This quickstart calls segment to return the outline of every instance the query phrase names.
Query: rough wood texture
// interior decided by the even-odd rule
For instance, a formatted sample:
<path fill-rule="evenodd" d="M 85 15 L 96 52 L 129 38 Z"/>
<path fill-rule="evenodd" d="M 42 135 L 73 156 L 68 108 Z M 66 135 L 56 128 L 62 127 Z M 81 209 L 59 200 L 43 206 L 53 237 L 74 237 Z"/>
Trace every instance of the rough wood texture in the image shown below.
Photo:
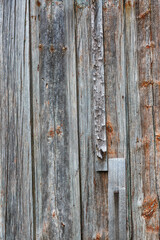
<path fill-rule="evenodd" d="M 107 158 L 125 158 L 126 163 L 127 201 L 127 214 L 126 218 L 127 232 L 127 239 L 140 240 L 158 240 L 160 229 L 160 214 L 159 210 L 160 198 L 160 86 L 159 78 L 160 52 L 160 2 L 156 0 L 74 0 L 5 0 L 0 0 L 0 139 L 0 240 L 26 240 L 30 239 L 37 240 L 45 239 L 68 240 L 108 240 L 108 190 L 114 190 L 108 184 L 107 166 Z M 116 192 L 114 197 L 116 218 L 115 225 L 119 226 L 120 213 L 119 196 Z M 116 239 L 120 238 L 120 231 L 116 231 Z M 110 171 L 109 178 L 114 173 Z M 113 210 L 112 202 L 109 207 Z"/>
<path fill-rule="evenodd" d="M 154 61 L 152 52 L 155 44 L 152 38 L 152 31 L 154 35 L 151 22 L 151 13 L 155 2 L 151 4 L 150 0 L 136 2 L 136 1 L 129 2 L 131 1 L 126 2 L 126 49 L 127 53 L 126 57 L 128 90 L 129 128 L 129 139 L 130 143 L 129 145 L 131 169 L 131 187 L 132 209 L 132 220 L 133 226 L 132 239 L 159 239 L 159 216 L 157 190 L 156 164 L 155 145 L 155 133 L 154 94 L 153 87 L 155 79 L 152 73 L 152 66 Z"/>
<path fill-rule="evenodd" d="M 24 1 L 18 0 L 10 0 L 8 1 L 0 1 L 0 120 L 0 150 L 0 212 L 0 239 L 4 240 L 21 239 L 32 239 L 33 232 L 32 201 L 32 181 L 31 158 L 31 140 L 30 117 L 30 88 L 29 47 L 29 7 L 28 0 Z"/>
<path fill-rule="evenodd" d="M 125 159 L 123 158 L 111 158 L 108 160 L 109 162 L 108 187 L 108 196 L 109 212 L 108 216 L 109 222 L 109 240 L 126 240 L 126 178 Z"/>
<path fill-rule="evenodd" d="M 103 4 L 104 43 L 104 70 L 105 74 L 106 94 L 106 111 L 107 115 L 106 119 L 107 139 L 107 152 L 108 158 L 125 158 L 127 162 L 127 128 L 126 121 L 127 117 L 126 112 L 126 86 L 125 63 L 125 51 L 124 46 L 125 42 L 124 9 L 124 1 L 109 1 L 105 0 Z"/>
<path fill-rule="evenodd" d="M 92 70 L 94 84 L 93 85 L 93 91 L 94 111 L 94 115 L 95 123 L 94 121 L 95 129 L 95 137 L 96 149 L 97 157 L 104 160 L 106 163 L 106 153 L 107 149 L 106 138 L 106 122 L 105 101 L 105 92 L 104 71 L 104 54 L 103 47 L 104 49 L 103 42 L 103 27 L 102 6 L 102 0 L 98 0 L 92 3 L 91 6 L 91 23 L 92 45 L 92 64 L 93 72 Z"/>
<path fill-rule="evenodd" d="M 95 167 L 97 155 L 95 148 L 95 136 L 94 132 L 95 130 L 94 113 L 93 90 L 94 84 L 92 72 L 93 68 L 92 67 L 92 43 L 91 20 L 91 1 L 81 1 L 77 1 L 76 12 L 77 23 L 76 28 L 77 50 L 77 68 L 78 90 L 78 94 L 79 122 L 79 140 L 80 154 L 81 176 L 81 206 L 82 212 L 81 216 L 82 220 L 82 239 L 99 239 L 106 240 L 108 237 L 108 233 L 107 229 L 108 223 L 107 215 L 108 215 L 107 208 L 108 204 L 107 183 L 107 174 L 102 172 L 100 173 L 96 171 Z M 98 11 L 95 9 L 95 13 Z"/>
<path fill-rule="evenodd" d="M 31 27 L 32 55 L 33 59 L 32 64 L 33 110 L 34 148 L 35 182 L 35 197 L 36 239 L 81 239 L 80 215 L 79 168 L 78 139 L 77 113 L 76 76 L 75 33 L 74 0 L 65 0 L 63 1 L 42 1 L 39 3 L 31 2 Z"/>

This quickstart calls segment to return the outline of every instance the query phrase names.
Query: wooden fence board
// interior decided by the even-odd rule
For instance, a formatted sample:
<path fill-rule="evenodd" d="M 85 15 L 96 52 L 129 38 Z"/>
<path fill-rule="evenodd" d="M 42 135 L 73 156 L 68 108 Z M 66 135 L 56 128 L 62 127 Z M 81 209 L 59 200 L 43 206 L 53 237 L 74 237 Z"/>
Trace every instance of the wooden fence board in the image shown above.
<path fill-rule="evenodd" d="M 126 4 L 126 38 L 127 56 L 126 60 L 127 66 L 128 95 L 129 113 L 129 129 L 131 176 L 132 218 L 133 216 L 133 239 L 158 239 L 159 237 L 157 226 L 159 226 L 159 217 L 157 193 L 156 187 L 155 162 L 155 142 L 154 138 L 155 134 L 154 120 L 153 109 L 154 111 L 153 101 L 152 66 L 152 47 L 151 14 L 150 1 L 139 1 L 139 3 L 134 1 L 130 4 L 129 0 Z"/>
<path fill-rule="evenodd" d="M 82 239 L 106 239 L 108 236 L 107 225 L 108 227 L 107 212 L 107 174 L 103 172 L 96 172 L 96 163 L 97 155 L 95 147 L 96 146 L 94 114 L 95 114 L 94 110 L 93 91 L 94 84 L 93 77 L 93 64 L 95 64 L 92 60 L 92 42 L 91 19 L 91 5 L 91 1 L 77 1 L 76 12 L 77 25 L 76 26 L 77 52 L 77 71 L 78 87 L 78 91 L 79 125 L 79 140 L 80 152 L 81 174 L 81 183 L 82 219 Z M 98 10 L 99 4 L 92 10 L 92 14 L 96 14 Z M 98 11 L 102 13 L 102 9 Z M 104 161 L 100 159 L 99 161 Z"/>
<path fill-rule="evenodd" d="M 125 40 L 124 9 L 124 1 L 104 1 L 103 6 L 103 14 L 104 36 L 104 73 L 106 89 L 106 118 L 107 140 L 107 152 L 108 158 L 125 158 L 127 162 L 127 125 L 126 118 L 127 120 L 126 109 L 126 85 L 125 62 L 125 50 L 124 46 Z"/>
<path fill-rule="evenodd" d="M 35 184 L 35 193 L 36 235 L 37 239 L 81 239 L 80 215 L 79 168 L 78 137 L 77 115 L 76 72 L 75 34 L 74 1 L 70 0 L 49 2 L 51 1 L 31 2 L 31 9 L 32 53 L 33 58 L 32 67 L 33 99 L 33 117 L 34 121 L 33 126 L 36 139 L 34 143 Z M 33 53 L 38 53 L 36 60 Z"/>
<path fill-rule="evenodd" d="M 0 57 L 0 114 L 1 121 L 0 134 L 0 143 L 1 149 L 0 153 L 1 193 L 0 197 L 1 207 L 1 214 L 0 239 L 32 239 L 33 232 L 32 225 L 33 221 L 32 212 L 32 180 L 31 157 L 31 140 L 30 117 L 30 79 L 29 56 L 29 0 L 23 1 L 18 0 L 14 1 L 0 1 L 0 23 L 0 40 L 1 44 Z"/>

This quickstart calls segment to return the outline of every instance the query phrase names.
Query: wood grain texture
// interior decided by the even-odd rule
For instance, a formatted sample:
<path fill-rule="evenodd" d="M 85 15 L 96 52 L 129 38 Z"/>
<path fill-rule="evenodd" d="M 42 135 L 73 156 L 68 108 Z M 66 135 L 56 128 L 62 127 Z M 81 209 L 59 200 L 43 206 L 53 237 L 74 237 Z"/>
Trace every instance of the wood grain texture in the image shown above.
<path fill-rule="evenodd" d="M 152 51 L 154 44 L 152 40 L 151 19 L 151 1 L 146 0 L 137 2 L 135 1 L 129 2 L 131 1 L 126 2 L 126 45 L 127 53 L 126 57 L 127 69 L 128 95 L 129 123 L 130 154 L 131 172 L 131 188 L 132 206 L 133 228 L 133 233 L 132 235 L 133 239 L 159 239 L 159 212 L 158 207 L 156 167 L 155 142 L 155 133 L 153 92 L 152 57 Z"/>
<path fill-rule="evenodd" d="M 125 239 L 127 230 L 127 239 L 140 240 L 158 240 L 160 235 L 160 112 L 160 69 L 160 42 L 160 4 L 158 0 L 61 0 L 10 0 L 6 1 L 0 0 L 0 152 L 0 240 L 24 239 L 43 240 L 51 239 L 62 240 L 92 240 Z M 121 204 L 120 194 L 114 184 L 112 166 L 117 177 L 116 182 L 123 176 L 123 183 L 126 172 L 127 199 L 123 203 L 123 211 L 120 210 Z M 123 171 L 118 171 L 114 163 L 109 170 L 109 187 L 107 168 L 107 158 L 112 159 L 124 158 Z M 108 234 L 108 218 L 114 217 L 113 222 L 119 231 L 114 231 L 112 221 L 109 227 L 114 234 Z M 120 222 L 122 211 L 124 222 Z M 126 223 L 127 229 L 122 224 Z M 127 206 L 127 214 L 124 210 Z"/>
<path fill-rule="evenodd" d="M 91 23 L 92 45 L 92 64 L 93 70 L 92 70 L 94 85 L 93 83 L 93 88 L 94 114 L 95 136 L 97 158 L 106 162 L 106 153 L 107 149 L 106 136 L 106 125 L 105 92 L 104 71 L 104 61 L 103 30 L 103 26 L 102 5 L 102 0 L 98 0 L 94 2 L 93 2 L 91 6 Z"/>
<path fill-rule="evenodd" d="M 105 0 L 107 1 L 103 1 L 103 14 L 104 36 L 104 74 L 106 89 L 106 113 L 107 145 L 107 152 L 108 158 L 126 158 L 126 166 L 128 165 L 127 160 L 128 162 L 127 141 L 127 107 L 126 100 L 127 96 L 126 85 L 126 78 L 125 47 L 125 36 L 124 1 L 109 1 Z M 128 214 L 127 220 L 130 221 L 130 207 L 128 203 Z M 128 191 L 127 195 L 130 196 L 129 191 L 129 181 L 127 181 L 127 185 Z M 128 174 L 128 180 L 130 180 L 130 174 L 127 168 Z M 128 237 L 129 239 L 129 229 L 127 229 Z M 126 225 L 129 226 L 129 224 Z"/>
<path fill-rule="evenodd" d="M 62 1 L 42 1 L 40 3 L 31 2 L 31 22 L 32 60 L 33 112 L 34 144 L 35 185 L 35 197 L 36 239 L 81 239 L 80 212 L 80 195 L 78 139 L 77 110 L 76 61 L 75 44 L 74 1 L 70 0 Z"/>
<path fill-rule="evenodd" d="M 96 161 L 97 155 L 95 147 L 95 139 L 94 108 L 93 90 L 94 86 L 93 76 L 92 45 L 91 17 L 91 1 L 77 1 L 76 12 L 76 17 L 77 21 L 76 28 L 77 50 L 77 68 L 78 90 L 78 97 L 79 119 L 79 140 L 80 154 L 81 176 L 81 201 L 82 235 L 82 239 L 86 240 L 97 239 L 101 239 L 103 240 L 108 239 L 108 207 L 108 198 L 107 181 L 108 183 L 107 173 L 101 172 L 96 172 Z M 95 9 L 95 13 L 98 11 Z"/>
<path fill-rule="evenodd" d="M 0 182 L 0 239 L 4 240 L 21 239 L 33 239 L 32 194 L 32 180 L 31 157 L 31 140 L 30 117 L 30 77 L 29 54 L 29 0 L 23 1 L 18 0 L 14 1 L 0 1 L 0 117 L 1 121 L 0 126 L 0 174 L 1 178 Z"/>
<path fill-rule="evenodd" d="M 159 37 L 160 31 L 160 27 L 158 23 L 159 23 L 160 19 L 160 3 L 154 0 L 150 2 L 151 14 L 150 18 L 151 22 L 150 26 L 151 28 L 151 34 L 150 45 L 153 45 L 150 49 L 151 59 L 151 68 L 153 84 L 152 92 L 153 96 L 153 106 L 154 136 L 154 140 L 155 160 L 155 164 L 154 162 L 156 172 L 154 173 L 156 174 L 155 179 L 155 186 L 157 194 L 157 198 L 159 205 L 159 209 L 156 211 L 159 211 L 159 221 L 157 221 L 157 226 L 155 227 L 160 236 L 160 143 L 159 139 L 160 133 L 160 81 L 159 83 L 160 75 L 159 65 L 160 61 L 160 53 L 159 55 L 160 49 L 159 43 L 160 35 Z M 158 238 L 158 233 L 157 236 Z"/>

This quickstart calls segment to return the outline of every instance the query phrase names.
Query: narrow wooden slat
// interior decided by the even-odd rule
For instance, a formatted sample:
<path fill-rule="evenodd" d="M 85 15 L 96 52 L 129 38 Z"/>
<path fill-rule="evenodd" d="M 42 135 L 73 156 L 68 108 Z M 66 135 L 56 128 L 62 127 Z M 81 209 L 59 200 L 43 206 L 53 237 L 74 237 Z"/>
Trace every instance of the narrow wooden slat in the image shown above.
<path fill-rule="evenodd" d="M 127 140 L 127 108 L 126 100 L 127 96 L 126 85 L 126 75 L 125 70 L 126 66 L 125 59 L 125 24 L 124 1 L 112 1 L 105 0 L 103 3 L 103 14 L 104 36 L 104 73 L 106 89 L 106 115 L 107 143 L 107 152 L 108 158 L 126 158 L 127 174 L 127 187 L 128 191 L 127 194 L 128 200 L 130 195 L 129 193 L 130 183 L 129 181 L 130 177 L 128 161 Z M 130 221 L 130 206 L 128 203 L 128 212 L 126 217 L 129 223 Z M 129 238 L 129 227 L 127 230 L 127 238 Z"/>
<path fill-rule="evenodd" d="M 126 108 L 125 104 L 126 96 L 126 89 L 125 70 L 124 33 L 124 16 L 123 1 L 116 2 L 114 1 L 105 1 L 103 6 L 104 24 L 104 36 L 105 64 L 105 71 L 106 93 L 106 97 L 107 121 L 106 125 L 107 131 L 108 157 L 110 158 L 126 157 Z"/>
<path fill-rule="evenodd" d="M 17 1 L 11 0 L 7 1 L 0 1 L 0 117 L 1 121 L 0 128 L 0 176 L 1 180 L 0 189 L 0 239 L 26 239 L 24 240 L 33 239 L 33 234 L 32 226 L 33 221 L 32 214 L 32 180 L 31 157 L 31 140 L 30 117 L 30 79 L 29 44 L 29 4 L 28 0 L 24 1 L 16 0 Z"/>
<path fill-rule="evenodd" d="M 126 180 L 125 159 L 123 158 L 110 158 L 109 160 L 109 164 L 108 185 L 108 196 L 109 212 L 108 216 L 109 222 L 109 240 L 123 240 L 127 239 L 126 236 Z"/>
<path fill-rule="evenodd" d="M 2 127 L 2 120 L 4 124 L 3 115 L 5 114 L 4 109 L 2 111 L 2 105 L 4 101 L 2 101 L 2 93 L 3 87 L 2 83 L 3 75 L 3 49 L 2 45 L 3 39 L 2 40 L 3 26 L 3 4 L 2 0 L 0 2 L 0 77 L 0 108 L 1 106 L 0 115 L 1 122 L 0 129 L 1 136 L 0 138 L 0 147 L 1 145 L 0 152 L 0 192 L 0 203 L 1 201 L 0 208 L 0 239 L 4 239 L 5 237 L 5 189 L 3 189 L 3 185 L 5 184 L 5 174 L 2 174 L 2 172 L 4 173 L 5 166 L 3 165 L 5 164 L 3 160 L 4 152 L 3 147 L 5 146 L 5 142 L 2 137 L 5 133 L 5 131 Z"/>
<path fill-rule="evenodd" d="M 35 186 L 35 200 L 36 234 L 36 239 L 81 239 L 80 214 L 79 167 L 78 144 L 77 109 L 76 80 L 75 36 L 74 9 L 74 0 L 56 1 L 44 1 L 31 2 L 30 12 L 31 22 L 32 65 L 33 109 L 34 147 Z"/>
<path fill-rule="evenodd" d="M 160 138 L 159 140 L 160 132 L 160 110 L 159 112 L 160 106 L 160 89 L 159 85 L 160 83 L 159 79 L 160 75 L 159 68 L 160 58 L 159 51 L 160 53 L 159 38 L 159 33 L 160 27 L 158 23 L 160 19 L 160 3 L 154 0 L 150 2 L 151 14 L 151 26 L 150 24 L 151 30 L 150 48 L 151 60 L 151 67 L 153 86 L 152 90 L 153 98 L 153 109 L 154 139 L 155 160 L 155 166 L 156 172 L 155 181 L 158 204 L 159 210 L 158 208 L 159 214 L 159 220 L 154 226 L 151 230 L 154 232 L 157 232 L 157 238 L 159 233 L 159 239 L 160 237 Z"/>
<path fill-rule="evenodd" d="M 94 1 L 91 5 L 91 24 L 92 46 L 92 50 L 91 48 L 92 56 L 92 65 L 93 83 L 94 81 L 93 87 L 94 115 L 95 135 L 96 153 L 97 157 L 96 162 L 96 170 L 99 171 L 107 171 L 107 156 L 106 151 L 107 153 L 106 132 L 106 120 L 105 97 L 105 93 L 104 70 L 104 57 L 103 34 L 103 26 L 102 5 L 102 0 Z"/>
<path fill-rule="evenodd" d="M 151 39 L 150 48 L 152 65 L 152 71 L 153 89 L 152 87 L 153 95 L 153 109 L 154 131 L 155 157 L 155 161 L 156 175 L 155 180 L 157 196 L 158 196 L 159 210 L 159 220 L 151 230 L 158 233 L 159 231 L 159 239 L 160 237 L 160 72 L 159 68 L 160 60 L 160 47 L 159 43 L 160 35 L 160 25 L 158 24 L 160 20 L 160 2 L 154 0 L 150 2 L 151 12 Z"/>
<path fill-rule="evenodd" d="M 78 89 L 78 96 L 79 118 L 79 131 L 81 175 L 81 182 L 82 218 L 82 239 L 100 239 L 105 240 L 108 236 L 108 205 L 107 174 L 102 172 L 100 173 L 96 171 L 95 167 L 97 155 L 95 148 L 95 135 L 94 112 L 93 89 L 93 84 L 94 86 L 92 71 L 93 71 L 92 58 L 92 48 L 91 15 L 91 1 L 84 1 L 78 0 L 76 6 L 76 17 L 77 21 L 76 28 L 77 50 L 77 67 Z"/>
<path fill-rule="evenodd" d="M 151 1 L 147 0 L 143 1 L 130 1 L 126 2 L 126 48 L 127 53 L 126 57 L 127 71 L 128 93 L 129 123 L 130 151 L 131 175 L 132 217 L 133 215 L 133 235 L 134 239 L 158 239 L 159 237 L 157 226 L 159 225 L 159 221 L 158 200 L 157 196 L 155 154 L 154 123 L 153 108 L 152 59 L 152 51 L 151 51 L 153 44 L 152 40 L 151 19 Z"/>

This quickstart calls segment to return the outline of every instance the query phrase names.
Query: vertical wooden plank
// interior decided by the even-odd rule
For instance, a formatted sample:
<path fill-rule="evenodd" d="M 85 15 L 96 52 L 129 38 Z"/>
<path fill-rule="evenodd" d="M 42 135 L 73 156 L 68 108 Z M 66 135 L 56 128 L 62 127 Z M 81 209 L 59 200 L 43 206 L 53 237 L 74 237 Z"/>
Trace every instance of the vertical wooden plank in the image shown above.
<path fill-rule="evenodd" d="M 126 158 L 126 165 L 128 165 L 127 160 L 128 162 L 127 141 L 127 125 L 126 118 L 127 120 L 126 98 L 127 94 L 126 87 L 126 75 L 125 71 L 126 66 L 125 59 L 125 25 L 124 18 L 125 20 L 124 5 L 124 0 L 116 1 L 110 1 L 106 0 L 103 1 L 104 37 L 104 68 L 106 91 L 106 111 L 107 115 L 106 118 L 107 140 L 107 152 L 108 158 Z M 127 188 L 129 189 L 129 185 L 129 181 L 127 181 Z M 129 217 L 126 216 L 127 220 L 130 221 Z M 129 198 L 129 190 L 128 190 L 127 194 Z M 129 234 L 129 229 L 127 229 L 127 234 Z M 128 210 L 127 216 L 130 215 Z M 127 170 L 129 175 L 128 168 Z M 129 238 L 129 235 L 126 237 Z M 129 226 L 129 224 L 126 225 Z"/>
<path fill-rule="evenodd" d="M 151 20 L 150 29 L 151 27 L 150 43 L 149 45 L 151 57 L 151 68 L 153 87 L 152 86 L 153 102 L 153 112 L 154 140 L 155 160 L 156 177 L 155 175 L 155 178 L 156 190 L 159 208 L 159 219 L 153 228 L 150 229 L 151 231 L 159 233 L 159 239 L 160 237 L 160 137 L 160 110 L 159 112 L 160 106 L 160 73 L 159 69 L 160 57 L 159 53 L 160 51 L 159 38 L 160 40 L 160 27 L 158 23 L 160 20 L 160 3 L 154 0 L 150 2 L 151 16 Z M 158 233 L 157 236 L 158 238 Z"/>
<path fill-rule="evenodd" d="M 3 26 L 3 4 L 2 0 L 0 2 L 0 77 L 0 104 L 1 108 L 0 115 L 1 122 L 0 129 L 1 136 L 0 141 L 1 150 L 0 151 L 0 188 L 0 239 L 4 239 L 5 237 L 5 192 L 3 188 L 3 186 L 5 182 L 5 176 L 4 171 L 5 167 L 2 165 L 4 165 L 4 161 L 2 161 L 3 157 L 3 149 L 5 141 L 3 140 L 2 135 L 6 134 L 2 127 L 2 120 L 3 122 L 2 115 L 6 114 L 4 112 L 5 109 L 2 108 L 2 90 L 3 84 L 2 86 L 3 72 L 3 49 L 2 45 L 3 39 L 2 40 Z"/>
<path fill-rule="evenodd" d="M 36 235 L 36 239 L 81 239 L 80 214 L 79 167 L 78 140 L 77 111 L 76 61 L 75 44 L 74 0 L 54 1 L 44 1 L 31 1 L 30 12 L 31 22 L 32 62 L 33 114 L 34 142 L 35 187 L 35 193 Z"/>
<path fill-rule="evenodd" d="M 33 232 L 32 229 L 32 180 L 31 157 L 31 140 L 30 117 L 30 81 L 29 48 L 29 9 L 28 0 L 24 1 L 17 0 L 9 1 L 0 1 L 0 44 L 0 105 L 0 116 L 1 120 L 0 135 L 0 144 L 1 148 L 0 153 L 1 190 L 0 201 L 1 206 L 0 223 L 0 239 L 32 239 Z"/>
<path fill-rule="evenodd" d="M 104 24 L 104 39 L 105 61 L 105 68 L 106 94 L 107 124 L 106 122 L 107 133 L 108 155 L 110 158 L 114 158 L 126 157 L 126 110 L 125 106 L 126 92 L 125 69 L 124 46 L 124 16 L 123 1 L 105 1 L 103 6 Z"/>
<path fill-rule="evenodd" d="M 103 240 L 108 238 L 108 195 L 107 174 L 103 172 L 96 172 L 95 166 L 96 162 L 97 154 L 95 147 L 95 138 L 94 109 L 93 90 L 94 86 L 93 75 L 92 41 L 91 20 L 91 7 L 92 7 L 92 14 L 96 14 L 99 10 L 99 14 L 102 10 L 97 8 L 101 5 L 96 5 L 92 6 L 91 5 L 91 1 L 87 1 L 77 0 L 76 3 L 76 17 L 77 21 L 76 28 L 77 50 L 77 67 L 78 89 L 78 96 L 79 118 L 79 132 L 80 152 L 81 174 L 81 190 L 82 210 L 81 214 L 82 218 L 82 239 L 101 239 Z M 100 59 L 100 60 L 102 64 L 102 59 Z"/>
<path fill-rule="evenodd" d="M 94 117 L 95 133 L 96 155 L 97 159 L 96 160 L 96 170 L 99 171 L 107 171 L 107 156 L 106 151 L 107 153 L 106 132 L 106 120 L 105 97 L 105 93 L 104 70 L 104 60 L 103 31 L 103 27 L 102 4 L 102 0 L 99 0 L 92 3 L 91 8 L 91 22 L 92 44 L 92 52 L 93 82 L 94 80 L 93 89 L 94 111 Z"/>
<path fill-rule="evenodd" d="M 159 224 L 158 201 L 157 194 L 156 178 L 155 151 L 154 128 L 153 106 L 152 61 L 152 50 L 153 45 L 151 27 L 151 1 L 146 0 L 144 1 L 130 1 L 126 2 L 126 44 L 127 54 L 126 58 L 127 68 L 128 94 L 129 122 L 130 152 L 131 174 L 131 181 L 133 228 L 133 239 L 159 239 L 157 227 Z"/>
<path fill-rule="evenodd" d="M 126 240 L 126 188 L 126 178 L 125 159 L 123 158 L 110 158 L 109 161 L 108 186 L 108 196 L 109 212 L 108 216 L 109 220 L 109 240 Z"/>

